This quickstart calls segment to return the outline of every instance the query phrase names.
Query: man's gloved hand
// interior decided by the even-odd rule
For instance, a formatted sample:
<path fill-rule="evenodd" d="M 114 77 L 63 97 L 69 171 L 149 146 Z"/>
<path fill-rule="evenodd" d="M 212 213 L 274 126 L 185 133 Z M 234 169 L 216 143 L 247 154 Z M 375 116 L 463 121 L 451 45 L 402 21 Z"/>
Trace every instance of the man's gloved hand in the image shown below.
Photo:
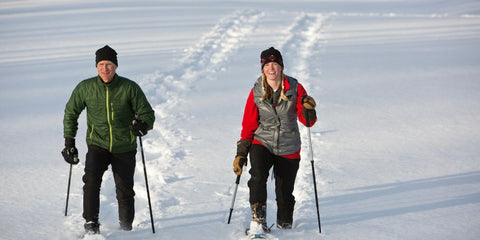
<path fill-rule="evenodd" d="M 65 138 L 65 147 L 62 151 L 61 153 L 64 158 L 65 161 L 70 164 L 74 164 L 75 165 L 79 163 L 78 154 L 78 150 L 75 146 L 75 139 L 73 138 Z"/>
<path fill-rule="evenodd" d="M 241 175 L 243 170 L 242 171 L 243 166 L 247 166 L 247 155 L 248 155 L 251 144 L 252 143 L 248 140 L 242 139 L 244 140 L 239 140 L 237 143 L 237 154 L 234 160 L 233 165 L 233 170 L 236 175 Z"/>
<path fill-rule="evenodd" d="M 132 124 L 130 127 L 131 130 L 133 135 L 138 136 L 142 136 L 146 135 L 148 130 L 147 131 L 148 127 L 147 123 L 142 120 L 138 119 L 134 119 L 132 122 Z"/>

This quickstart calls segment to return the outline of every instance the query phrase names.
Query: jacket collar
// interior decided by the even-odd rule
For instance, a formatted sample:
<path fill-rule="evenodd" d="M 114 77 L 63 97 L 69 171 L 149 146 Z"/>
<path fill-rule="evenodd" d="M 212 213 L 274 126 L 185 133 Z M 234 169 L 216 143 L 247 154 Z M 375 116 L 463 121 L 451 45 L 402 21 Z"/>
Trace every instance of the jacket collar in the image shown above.
<path fill-rule="evenodd" d="M 104 83 L 100 76 L 98 74 L 97 77 L 99 84 L 109 86 L 114 86 L 118 85 L 118 83 L 120 80 L 118 75 L 116 74 L 115 73 L 113 80 L 109 83 L 108 84 Z"/>
<path fill-rule="evenodd" d="M 288 80 L 287 79 L 286 74 L 285 77 L 283 81 L 284 81 L 284 82 L 283 86 L 284 84 L 284 90 L 283 88 L 284 92 L 285 92 L 289 90 L 290 88 L 290 84 Z"/>

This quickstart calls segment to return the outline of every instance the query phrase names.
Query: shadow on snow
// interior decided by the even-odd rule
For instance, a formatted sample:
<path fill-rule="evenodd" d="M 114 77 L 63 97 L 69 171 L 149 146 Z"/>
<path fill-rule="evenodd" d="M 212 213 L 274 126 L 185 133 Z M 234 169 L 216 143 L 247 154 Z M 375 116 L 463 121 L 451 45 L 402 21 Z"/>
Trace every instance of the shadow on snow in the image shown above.
<path fill-rule="evenodd" d="M 345 190 L 357 192 L 342 195 L 320 198 L 320 210 L 322 213 L 322 208 L 328 209 L 325 215 L 325 225 L 345 224 L 380 218 L 427 211 L 436 209 L 445 208 L 468 204 L 476 204 L 480 203 L 480 189 L 478 186 L 480 182 L 480 171 L 464 173 L 402 182 L 377 185 Z M 465 194 L 465 190 L 458 190 L 462 186 L 472 188 L 471 193 Z M 332 215 L 328 214 L 336 211 L 342 214 Z M 477 185 L 474 189 L 473 185 Z M 461 192 L 464 194 L 456 194 Z"/>

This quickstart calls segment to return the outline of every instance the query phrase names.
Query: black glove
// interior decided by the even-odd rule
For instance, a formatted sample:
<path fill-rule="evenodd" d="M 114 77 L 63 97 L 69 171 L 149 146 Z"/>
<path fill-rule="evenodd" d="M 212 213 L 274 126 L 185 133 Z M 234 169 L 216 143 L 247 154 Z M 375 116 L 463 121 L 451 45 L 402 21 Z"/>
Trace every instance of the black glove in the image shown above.
<path fill-rule="evenodd" d="M 65 147 L 62 151 L 61 153 L 64 158 L 65 161 L 70 164 L 74 164 L 75 165 L 79 163 L 78 154 L 78 150 L 75 146 L 75 139 L 73 138 L 65 138 Z"/>
<path fill-rule="evenodd" d="M 317 118 L 315 109 L 310 110 L 305 108 L 302 111 L 304 117 L 308 125 L 311 122 L 315 121 Z"/>
<path fill-rule="evenodd" d="M 142 120 L 138 119 L 134 119 L 132 122 L 132 124 L 130 127 L 131 130 L 133 135 L 138 136 L 142 136 L 146 135 L 148 130 L 147 131 L 148 127 L 147 123 Z"/>
<path fill-rule="evenodd" d="M 237 175 L 241 175 L 243 170 L 242 171 L 243 166 L 247 166 L 247 156 L 249 152 L 249 149 L 251 145 L 251 142 L 247 140 L 239 140 L 237 143 L 237 154 L 234 160 L 233 165 L 233 169 L 235 174 Z"/>

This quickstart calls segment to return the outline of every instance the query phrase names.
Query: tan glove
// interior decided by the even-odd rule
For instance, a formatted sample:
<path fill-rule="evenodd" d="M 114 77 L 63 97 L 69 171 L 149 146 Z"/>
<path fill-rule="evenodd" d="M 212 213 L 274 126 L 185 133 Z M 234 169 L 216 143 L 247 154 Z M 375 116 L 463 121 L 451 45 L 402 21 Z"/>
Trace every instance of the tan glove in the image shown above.
<path fill-rule="evenodd" d="M 301 101 L 303 105 L 303 107 L 309 110 L 311 110 L 315 109 L 316 105 L 316 103 L 314 99 L 313 98 L 313 97 L 305 95 L 306 96 L 303 96 Z"/>
<path fill-rule="evenodd" d="M 241 175 L 243 171 L 243 166 L 246 166 L 247 164 L 247 158 L 242 156 L 238 156 L 234 159 L 233 166 L 233 170 L 236 175 Z"/>
<path fill-rule="evenodd" d="M 239 140 L 237 143 L 237 154 L 233 162 L 233 170 L 236 175 L 241 175 L 243 170 L 242 171 L 243 167 L 247 165 L 247 157 L 251 143 L 249 140 Z"/>

